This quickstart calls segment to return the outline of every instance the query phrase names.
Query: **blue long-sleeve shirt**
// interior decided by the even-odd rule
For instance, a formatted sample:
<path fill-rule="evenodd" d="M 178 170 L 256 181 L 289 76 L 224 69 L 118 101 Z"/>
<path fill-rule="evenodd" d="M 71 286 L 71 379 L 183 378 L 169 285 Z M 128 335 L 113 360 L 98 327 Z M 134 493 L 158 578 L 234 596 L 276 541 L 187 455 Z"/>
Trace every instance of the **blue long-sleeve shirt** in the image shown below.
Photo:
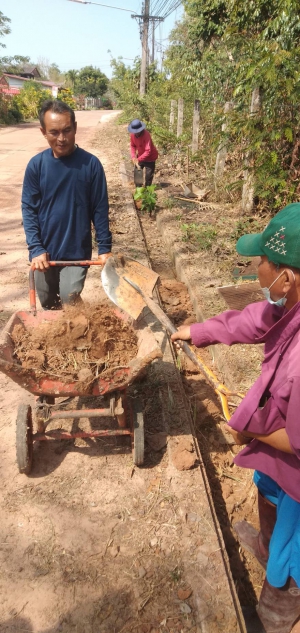
<path fill-rule="evenodd" d="M 91 221 L 95 227 L 99 255 L 110 251 L 112 240 L 109 228 L 107 185 L 104 170 L 99 160 L 93 155 L 78 147 L 71 155 L 55 159 L 50 148 L 36 155 L 29 161 L 25 173 L 22 195 L 22 205 L 23 223 L 29 251 L 29 260 L 45 252 L 50 253 L 50 260 L 82 260 L 91 258 L 92 248 Z"/>

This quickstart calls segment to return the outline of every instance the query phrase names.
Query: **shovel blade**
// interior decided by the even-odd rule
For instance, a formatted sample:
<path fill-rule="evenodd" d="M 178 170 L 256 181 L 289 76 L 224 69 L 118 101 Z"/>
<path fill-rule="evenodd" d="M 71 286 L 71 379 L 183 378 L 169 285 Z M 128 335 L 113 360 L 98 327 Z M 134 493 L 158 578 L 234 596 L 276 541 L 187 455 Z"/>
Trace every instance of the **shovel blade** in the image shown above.
<path fill-rule="evenodd" d="M 145 295 L 151 297 L 154 288 L 159 276 L 154 271 L 134 260 L 128 258 L 122 255 L 116 255 L 108 259 L 101 273 L 102 285 L 107 295 L 113 303 L 123 310 L 135 320 L 138 318 L 146 305 L 145 301 L 138 293 L 124 278 L 125 277 L 131 280 L 142 289 Z"/>
<path fill-rule="evenodd" d="M 136 187 L 142 187 L 143 185 L 143 171 L 142 169 L 135 166 L 134 169 L 134 183 Z"/>

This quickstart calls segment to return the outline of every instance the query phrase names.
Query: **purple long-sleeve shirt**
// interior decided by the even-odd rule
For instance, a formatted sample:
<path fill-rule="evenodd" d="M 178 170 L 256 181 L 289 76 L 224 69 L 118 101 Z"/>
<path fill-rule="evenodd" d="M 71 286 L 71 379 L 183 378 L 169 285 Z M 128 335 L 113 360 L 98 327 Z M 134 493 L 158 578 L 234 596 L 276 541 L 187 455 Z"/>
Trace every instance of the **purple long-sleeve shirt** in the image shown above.
<path fill-rule="evenodd" d="M 227 311 L 202 323 L 196 323 L 191 326 L 191 341 L 198 347 L 204 347 L 211 344 L 222 343 L 229 345 L 237 343 L 265 343 L 261 374 L 244 398 L 232 417 L 229 424 L 237 431 L 247 430 L 254 433 L 269 434 L 281 428 L 285 428 L 292 448 L 295 454 L 286 453 L 254 439 L 235 457 L 235 463 L 240 466 L 259 470 L 272 478 L 289 495 L 300 503 L 300 322 L 300 301 L 288 311 L 263 301 L 248 306 L 242 311 Z M 260 409 L 260 402 L 263 395 L 269 395 L 266 405 Z"/>

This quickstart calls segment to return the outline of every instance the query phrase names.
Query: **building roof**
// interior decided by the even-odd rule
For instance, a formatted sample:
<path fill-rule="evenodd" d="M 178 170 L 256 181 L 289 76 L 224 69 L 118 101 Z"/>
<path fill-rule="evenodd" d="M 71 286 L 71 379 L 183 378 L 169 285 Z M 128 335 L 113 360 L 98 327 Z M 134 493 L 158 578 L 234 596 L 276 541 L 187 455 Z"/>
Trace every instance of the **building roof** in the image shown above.
<path fill-rule="evenodd" d="M 16 75 L 8 73 L 3 73 L 1 77 L 6 77 L 14 79 L 18 79 L 22 81 L 35 81 L 40 84 L 44 85 L 47 87 L 52 87 L 57 86 L 55 87 L 60 87 L 62 84 L 50 81 L 38 80 L 34 80 L 23 77 L 19 75 Z"/>
<path fill-rule="evenodd" d="M 22 67 L 21 73 L 24 74 L 32 74 L 37 77 L 41 77 L 41 74 L 39 69 L 38 66 L 34 66 L 31 64 L 24 64 Z"/>

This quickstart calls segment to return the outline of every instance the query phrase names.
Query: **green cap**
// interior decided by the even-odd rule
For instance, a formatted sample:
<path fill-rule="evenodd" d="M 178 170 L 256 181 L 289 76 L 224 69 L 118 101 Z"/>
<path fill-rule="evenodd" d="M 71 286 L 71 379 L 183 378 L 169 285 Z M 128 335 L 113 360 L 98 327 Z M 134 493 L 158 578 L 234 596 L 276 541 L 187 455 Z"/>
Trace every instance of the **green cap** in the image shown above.
<path fill-rule="evenodd" d="M 273 217 L 262 233 L 245 235 L 240 238 L 236 245 L 236 250 L 240 255 L 249 256 L 267 256 L 269 260 L 277 264 L 285 264 L 300 269 L 300 203 L 293 203 L 288 205 Z"/>

